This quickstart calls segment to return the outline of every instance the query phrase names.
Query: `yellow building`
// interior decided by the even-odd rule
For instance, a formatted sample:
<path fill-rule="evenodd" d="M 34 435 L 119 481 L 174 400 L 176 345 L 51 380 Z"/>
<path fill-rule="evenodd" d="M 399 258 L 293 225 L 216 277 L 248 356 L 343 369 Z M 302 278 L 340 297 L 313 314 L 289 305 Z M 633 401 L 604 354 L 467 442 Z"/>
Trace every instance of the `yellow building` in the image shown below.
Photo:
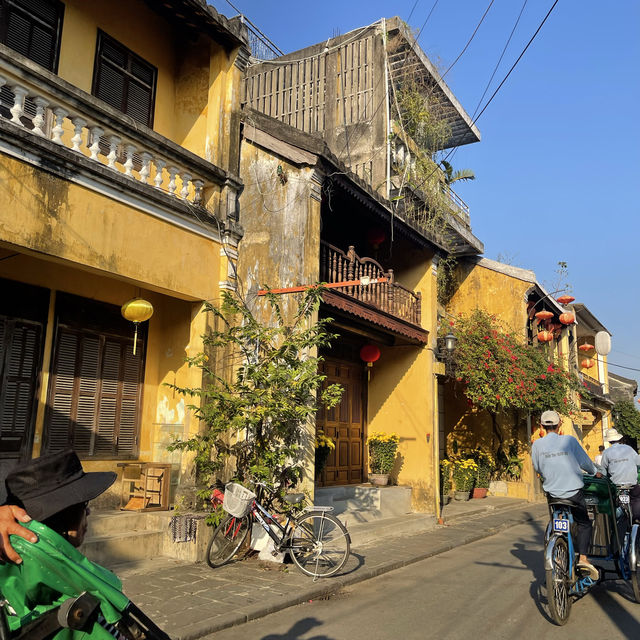
<path fill-rule="evenodd" d="M 608 345 L 610 349 L 611 334 L 584 304 L 577 303 L 572 305 L 577 321 L 577 330 L 576 359 L 584 386 L 589 395 L 581 401 L 581 432 L 583 446 L 593 460 L 599 452 L 599 446 L 608 446 L 604 437 L 607 429 L 613 426 L 611 419 L 611 409 L 614 403 L 609 394 L 609 375 L 607 363 Z"/>
<path fill-rule="evenodd" d="M 178 455 L 165 451 L 173 435 L 189 434 L 198 428 L 186 406 L 189 401 L 165 385 L 199 385 L 197 369 L 189 370 L 184 357 L 200 352 L 206 317 L 200 313 L 204 301 L 218 299 L 221 288 L 234 286 L 233 264 L 240 234 L 235 203 L 242 186 L 238 176 L 239 122 L 237 118 L 242 76 L 248 57 L 245 29 L 239 20 L 227 20 L 200 0 L 174 0 L 167 2 L 96 0 L 16 0 L 2 5 L 0 55 L 0 469 L 3 476 L 17 460 L 70 446 L 78 452 L 86 469 L 118 469 L 122 462 L 170 463 L 174 481 L 189 470 Z M 132 298 L 144 298 L 154 306 L 153 317 L 140 326 L 134 352 L 134 325 L 121 316 L 120 306 Z M 104 506 L 118 506 L 121 496 L 118 482 L 103 500 Z"/>
<path fill-rule="evenodd" d="M 524 343 L 534 344 L 543 338 L 550 337 L 547 348 L 549 359 L 568 370 L 576 369 L 575 326 L 563 324 L 558 317 L 567 310 L 537 282 L 534 272 L 483 258 L 470 257 L 460 261 L 455 276 L 455 291 L 447 305 L 443 320 L 480 309 L 494 315 L 503 328 Z M 529 446 L 531 439 L 537 437 L 537 429 L 530 416 L 522 412 L 510 412 L 496 416 L 495 425 L 489 412 L 476 409 L 467 402 L 460 383 L 443 376 L 440 382 L 440 394 L 443 407 L 440 425 L 440 458 L 453 454 L 458 449 L 471 449 L 477 446 L 495 452 L 499 443 L 522 462 L 522 473 L 520 479 L 494 485 L 494 491 L 502 495 L 533 499 L 538 488 L 530 461 Z M 562 428 L 564 433 L 579 435 L 572 424 L 579 421 L 577 416 L 563 416 Z M 541 321 L 535 314 L 547 310 L 549 318 Z M 543 329 L 549 331 L 549 336 L 539 335 Z"/>

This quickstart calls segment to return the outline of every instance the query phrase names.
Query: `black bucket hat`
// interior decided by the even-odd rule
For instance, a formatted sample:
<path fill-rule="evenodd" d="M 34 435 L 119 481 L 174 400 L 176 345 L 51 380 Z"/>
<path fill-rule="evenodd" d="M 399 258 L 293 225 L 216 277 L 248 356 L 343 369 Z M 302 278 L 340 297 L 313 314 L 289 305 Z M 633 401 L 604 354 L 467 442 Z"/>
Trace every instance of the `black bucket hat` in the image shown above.
<path fill-rule="evenodd" d="M 61 452 L 45 455 L 14 467 L 5 480 L 7 495 L 7 503 L 22 506 L 33 519 L 42 521 L 73 505 L 91 500 L 101 494 L 115 482 L 117 474 L 113 472 L 85 472 L 77 455 L 73 450 L 69 449 Z"/>

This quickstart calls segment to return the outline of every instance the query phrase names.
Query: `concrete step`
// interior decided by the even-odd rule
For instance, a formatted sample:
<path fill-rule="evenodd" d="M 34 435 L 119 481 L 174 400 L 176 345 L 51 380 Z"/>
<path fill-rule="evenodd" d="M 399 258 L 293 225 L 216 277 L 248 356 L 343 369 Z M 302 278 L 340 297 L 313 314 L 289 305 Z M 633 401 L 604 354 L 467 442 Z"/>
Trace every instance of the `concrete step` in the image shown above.
<path fill-rule="evenodd" d="M 351 539 L 351 548 L 355 549 L 375 543 L 379 543 L 386 538 L 390 540 L 436 529 L 437 521 L 435 515 L 419 513 L 412 513 L 407 515 L 391 518 L 387 518 L 371 522 L 360 523 L 348 516 L 340 515 L 339 519 L 347 526 Z"/>
<path fill-rule="evenodd" d="M 344 486 L 318 488 L 315 492 L 315 505 L 332 506 L 336 515 L 348 516 L 359 522 L 369 522 L 403 515 L 411 513 L 411 488 L 398 486 L 380 487 L 374 487 L 370 485 L 348 485 Z"/>
<path fill-rule="evenodd" d="M 526 500 L 522 499 L 501 497 L 489 497 L 482 499 L 474 499 L 464 502 L 459 502 L 453 501 L 443 507 L 442 514 L 443 518 L 446 524 L 463 521 L 479 515 L 486 515 L 492 512 L 520 509 L 530 503 Z"/>
<path fill-rule="evenodd" d="M 116 533 L 112 532 L 106 535 L 87 537 L 80 549 L 89 559 L 101 565 L 108 566 L 118 563 L 127 562 L 148 558 L 153 558 L 162 554 L 164 539 L 167 534 L 166 529 L 145 529 Z"/>
<path fill-rule="evenodd" d="M 88 526 L 87 537 L 105 536 L 114 533 L 121 533 L 125 531 L 134 531 L 161 528 L 164 521 L 168 522 L 170 517 L 169 512 L 145 512 L 123 511 L 118 510 L 116 511 L 110 511 L 92 512 L 88 520 Z"/>

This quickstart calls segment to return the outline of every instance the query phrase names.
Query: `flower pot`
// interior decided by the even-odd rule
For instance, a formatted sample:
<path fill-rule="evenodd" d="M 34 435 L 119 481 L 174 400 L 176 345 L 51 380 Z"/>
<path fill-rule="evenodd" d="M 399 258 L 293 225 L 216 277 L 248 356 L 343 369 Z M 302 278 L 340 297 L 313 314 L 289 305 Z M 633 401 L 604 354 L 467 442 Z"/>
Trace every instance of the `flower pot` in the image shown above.
<path fill-rule="evenodd" d="M 455 491 L 454 498 L 457 501 L 468 501 L 470 497 L 470 492 L 468 491 Z"/>
<path fill-rule="evenodd" d="M 473 492 L 472 497 L 475 499 L 479 499 L 484 498 L 487 496 L 488 488 L 481 488 L 477 487 L 473 489 Z"/>
<path fill-rule="evenodd" d="M 444 506 L 450 503 L 451 498 L 452 497 L 448 494 L 441 496 L 441 505 Z"/>
<path fill-rule="evenodd" d="M 389 474 L 369 473 L 369 481 L 372 485 L 377 486 L 387 486 L 389 479 Z"/>

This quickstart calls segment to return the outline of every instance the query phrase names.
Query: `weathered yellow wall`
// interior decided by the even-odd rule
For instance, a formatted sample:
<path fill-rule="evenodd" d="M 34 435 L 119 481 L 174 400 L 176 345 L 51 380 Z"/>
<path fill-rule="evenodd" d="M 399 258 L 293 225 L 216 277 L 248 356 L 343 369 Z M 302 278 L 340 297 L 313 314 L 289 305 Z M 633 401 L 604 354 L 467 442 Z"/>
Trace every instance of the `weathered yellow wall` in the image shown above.
<path fill-rule="evenodd" d="M 114 3 L 107 0 L 66 0 L 58 73 L 60 77 L 91 94 L 98 28 L 156 67 L 158 71 L 153 129 L 176 143 L 230 171 L 237 173 L 237 153 L 232 152 L 236 144 L 229 144 L 229 136 L 238 132 L 237 117 L 234 125 L 232 113 L 239 108 L 242 73 L 233 63 L 237 51 L 228 52 L 221 46 L 201 35 L 195 42 L 183 40 L 168 22 L 141 0 L 132 0 L 127 3 Z"/>
<path fill-rule="evenodd" d="M 368 432 L 397 433 L 400 437 L 399 451 L 400 458 L 391 475 L 395 483 L 412 487 L 413 510 L 437 512 L 436 479 L 438 440 L 436 382 L 433 367 L 433 352 L 426 346 L 410 345 L 405 346 L 381 347 L 381 358 L 373 366 L 368 391 Z M 433 328 L 435 321 L 435 276 L 432 272 L 431 263 L 432 254 L 415 252 L 408 261 L 412 265 L 399 270 L 397 280 L 405 286 L 422 294 L 422 327 L 429 330 Z"/>
<path fill-rule="evenodd" d="M 43 172 L 36 168 L 5 156 L 0 156 L 0 242 L 52 257 L 74 266 L 138 283 L 161 292 L 168 292 L 192 300 L 207 300 L 216 296 L 220 269 L 219 245 L 215 242 L 148 215 L 77 185 Z"/>

